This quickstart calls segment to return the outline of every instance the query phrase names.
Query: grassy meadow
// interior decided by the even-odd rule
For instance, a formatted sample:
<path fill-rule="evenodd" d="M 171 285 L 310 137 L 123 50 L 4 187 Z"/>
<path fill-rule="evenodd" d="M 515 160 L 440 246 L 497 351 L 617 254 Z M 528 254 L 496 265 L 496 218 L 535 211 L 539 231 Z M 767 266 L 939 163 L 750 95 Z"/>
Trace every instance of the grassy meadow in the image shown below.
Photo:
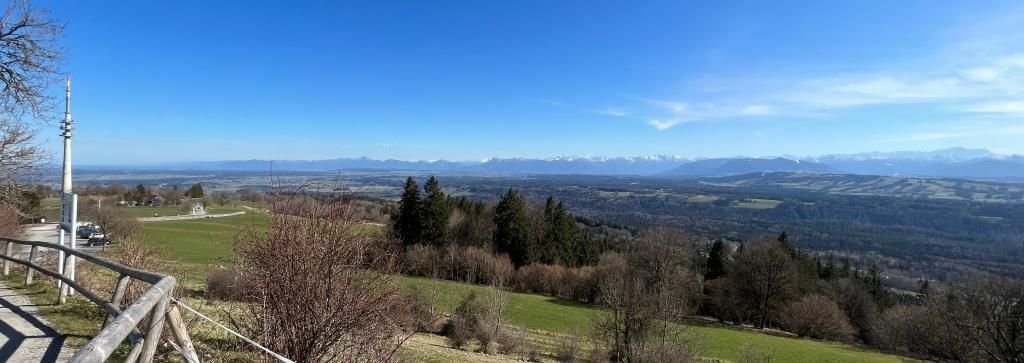
<path fill-rule="evenodd" d="M 248 213 L 240 216 L 210 219 L 145 223 L 145 243 L 165 249 L 173 259 L 188 268 L 189 285 L 201 285 L 208 270 L 231 262 L 234 236 L 245 228 L 266 223 L 266 214 Z M 780 362 L 899 362 L 903 358 L 842 344 L 778 336 L 712 324 L 689 324 L 688 328 L 701 337 L 709 357 L 730 361 L 738 360 L 741 346 L 749 345 L 764 351 L 772 351 Z M 587 331 L 594 314 L 601 313 L 599 309 L 582 303 L 540 295 L 513 293 L 506 319 L 512 325 L 537 331 L 568 334 Z M 488 293 L 488 287 L 424 278 L 402 276 L 399 282 L 405 291 L 419 290 L 426 295 L 436 289 L 438 298 L 435 302 L 441 311 L 451 312 L 464 297 L 473 292 L 483 295 Z"/>

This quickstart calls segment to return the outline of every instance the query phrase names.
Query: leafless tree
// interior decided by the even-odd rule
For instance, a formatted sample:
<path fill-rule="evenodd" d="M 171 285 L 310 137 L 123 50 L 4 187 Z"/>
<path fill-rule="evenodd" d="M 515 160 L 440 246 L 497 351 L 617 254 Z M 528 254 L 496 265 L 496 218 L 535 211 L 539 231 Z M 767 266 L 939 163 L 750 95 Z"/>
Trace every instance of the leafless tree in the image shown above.
<path fill-rule="evenodd" d="M 0 115 L 0 203 L 18 210 L 24 188 L 21 183 L 23 178 L 37 170 L 42 164 L 45 158 L 45 154 L 42 148 L 35 144 L 34 138 L 35 134 L 34 130 L 25 123 L 10 119 Z"/>
<path fill-rule="evenodd" d="M 692 312 L 701 295 L 700 281 L 688 268 L 690 238 L 681 231 L 669 229 L 655 229 L 645 233 L 626 255 L 604 254 L 595 272 L 598 283 L 598 299 L 605 312 L 597 316 L 595 322 L 599 340 L 604 341 L 610 350 L 609 357 L 614 362 L 638 362 L 653 361 L 676 362 L 694 360 L 698 355 L 699 345 L 687 329 L 673 323 Z"/>
<path fill-rule="evenodd" d="M 773 318 L 779 308 L 792 297 L 798 277 L 797 271 L 789 254 L 774 239 L 759 239 L 745 245 L 735 256 L 734 261 L 730 266 L 729 274 L 740 298 L 744 303 L 748 304 L 756 314 L 756 327 L 765 328 Z"/>
<path fill-rule="evenodd" d="M 397 245 L 363 228 L 352 218 L 347 207 L 340 203 L 304 198 L 275 201 L 271 206 L 270 222 L 266 233 L 254 228 L 239 236 L 237 243 L 238 269 L 246 284 L 247 314 L 233 316 L 234 324 L 248 334 L 255 337 L 271 349 L 299 362 L 368 361 L 391 361 L 400 344 L 415 328 L 415 322 L 405 312 L 404 301 L 395 275 L 398 270 Z"/>
<path fill-rule="evenodd" d="M 12 0 L 8 4 L 3 15 L 0 19 L 0 82 L 3 86 L 0 90 L 0 110 L 8 114 L 19 115 L 26 113 L 39 117 L 44 117 L 50 106 L 46 92 L 47 88 L 58 79 L 59 66 L 63 58 L 63 50 L 57 44 L 63 33 L 64 25 L 53 20 L 45 9 L 33 8 L 28 0 Z"/>
<path fill-rule="evenodd" d="M 214 191 L 211 195 L 211 197 L 215 203 L 222 207 L 226 205 L 232 198 L 232 194 L 226 191 Z"/>
<path fill-rule="evenodd" d="M 7 237 L 16 237 L 20 234 L 19 221 L 19 216 L 17 210 L 9 206 L 0 205 L 0 236 Z"/>
<path fill-rule="evenodd" d="M 51 105 L 46 94 L 47 88 L 57 80 L 63 51 L 57 44 L 64 26 L 50 18 L 47 10 L 34 8 L 26 0 L 13 0 L 8 3 L 0 20 L 0 99 L 0 203 L 15 205 L 22 191 L 19 181 L 39 166 L 45 158 L 44 151 L 34 143 L 35 130 L 21 118 L 28 114 L 39 120 L 45 120 Z"/>
<path fill-rule="evenodd" d="M 99 205 L 94 204 L 88 206 L 81 211 L 82 215 L 80 219 L 90 221 L 95 224 L 114 241 L 121 243 L 126 243 L 137 242 L 142 235 L 143 229 L 142 223 L 137 219 L 128 215 L 119 208 L 111 205 L 104 207 L 99 207 Z"/>
<path fill-rule="evenodd" d="M 973 347 L 984 355 L 984 360 L 996 362 L 1024 362 L 1024 282 L 1003 277 L 986 274 L 980 274 L 955 281 L 950 288 L 946 298 L 935 302 L 943 306 L 939 309 L 940 321 L 949 323 Z"/>

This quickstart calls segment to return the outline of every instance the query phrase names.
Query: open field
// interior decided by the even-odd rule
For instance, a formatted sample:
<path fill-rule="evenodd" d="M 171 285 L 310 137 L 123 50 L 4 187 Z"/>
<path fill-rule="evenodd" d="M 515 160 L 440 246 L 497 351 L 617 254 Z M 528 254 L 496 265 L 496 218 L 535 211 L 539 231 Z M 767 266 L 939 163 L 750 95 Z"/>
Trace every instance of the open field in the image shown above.
<path fill-rule="evenodd" d="M 266 214 L 256 213 L 247 213 L 242 215 L 219 218 L 176 221 L 150 222 L 144 223 L 143 243 L 161 248 L 168 252 L 175 261 L 182 263 L 190 283 L 198 281 L 200 283 L 205 280 L 206 273 L 211 269 L 231 262 L 233 254 L 232 250 L 235 236 L 246 228 L 254 226 L 265 226 L 267 219 Z"/>
<path fill-rule="evenodd" d="M 732 205 L 738 208 L 759 209 L 771 209 L 776 207 L 783 202 L 778 200 L 764 199 L 745 199 L 737 202 Z"/>

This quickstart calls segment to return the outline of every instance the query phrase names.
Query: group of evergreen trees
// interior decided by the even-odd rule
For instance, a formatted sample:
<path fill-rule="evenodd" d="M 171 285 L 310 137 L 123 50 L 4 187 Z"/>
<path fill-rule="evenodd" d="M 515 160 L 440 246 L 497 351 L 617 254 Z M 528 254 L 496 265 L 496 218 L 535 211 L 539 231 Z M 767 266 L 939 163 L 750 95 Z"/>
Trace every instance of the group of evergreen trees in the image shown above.
<path fill-rule="evenodd" d="M 540 221 L 531 218 L 527 200 L 517 190 L 510 188 L 501 198 L 495 210 L 494 222 L 495 226 L 494 239 L 495 252 L 508 254 L 515 266 L 522 266 L 534 263 L 555 264 L 571 267 L 595 263 L 598 251 L 589 238 L 581 233 L 575 218 L 560 201 L 556 201 L 553 197 L 548 197 Z"/>
<path fill-rule="evenodd" d="M 393 215 L 393 233 L 407 246 L 418 244 L 425 244 L 437 246 L 443 246 L 447 242 L 446 237 L 449 217 L 451 213 L 451 204 L 436 178 L 431 175 L 424 187 L 425 197 L 421 198 L 420 191 L 415 179 L 408 177 L 405 186 L 399 205 L 398 211 Z"/>
<path fill-rule="evenodd" d="M 550 197 L 546 201 L 542 215 L 530 206 L 529 202 L 518 190 L 511 188 L 503 194 L 496 205 L 472 201 L 461 198 L 456 199 L 450 198 L 444 193 L 437 179 L 432 175 L 424 186 L 422 193 L 412 177 L 407 178 L 405 188 L 393 218 L 392 231 L 406 246 L 421 244 L 441 247 L 450 243 L 460 245 L 482 247 L 498 254 L 507 254 L 515 266 L 522 266 L 534 263 L 559 264 L 565 266 L 578 266 L 596 263 L 600 250 L 590 236 L 581 231 L 574 216 L 569 212 L 564 204 Z M 480 230 L 491 230 L 487 243 L 480 244 Z M 481 218 L 491 218 L 487 222 Z"/>

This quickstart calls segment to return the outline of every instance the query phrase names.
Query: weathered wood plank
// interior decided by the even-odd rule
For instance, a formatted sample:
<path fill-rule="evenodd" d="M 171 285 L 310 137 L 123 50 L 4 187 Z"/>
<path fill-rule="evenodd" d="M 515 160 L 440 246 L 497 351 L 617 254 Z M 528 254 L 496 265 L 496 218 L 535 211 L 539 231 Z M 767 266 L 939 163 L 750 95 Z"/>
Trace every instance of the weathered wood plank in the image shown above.
<path fill-rule="evenodd" d="M 169 301 L 170 297 L 168 291 L 159 301 L 153 309 L 150 315 L 149 325 L 146 334 L 140 359 L 144 363 L 150 363 L 152 362 L 162 333 Z"/>
<path fill-rule="evenodd" d="M 105 328 L 98 333 L 91 341 L 71 358 L 70 363 L 81 363 L 104 362 L 120 344 L 153 309 L 172 292 L 175 284 L 175 279 L 169 276 L 154 285 L 142 295 L 139 299 L 116 318 Z"/>
<path fill-rule="evenodd" d="M 198 354 L 187 330 L 179 309 L 178 308 L 176 303 L 173 303 L 167 313 L 167 321 L 172 331 L 172 333 L 178 345 L 184 352 L 186 360 L 190 362 L 198 363 L 200 362 Z"/>

